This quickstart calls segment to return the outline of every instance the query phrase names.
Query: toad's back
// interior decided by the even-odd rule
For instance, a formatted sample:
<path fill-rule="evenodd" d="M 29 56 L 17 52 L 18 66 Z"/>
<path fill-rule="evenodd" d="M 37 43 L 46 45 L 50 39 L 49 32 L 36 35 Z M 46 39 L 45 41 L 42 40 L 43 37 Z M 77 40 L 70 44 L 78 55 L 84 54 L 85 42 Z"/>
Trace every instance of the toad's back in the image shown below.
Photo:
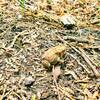
<path fill-rule="evenodd" d="M 53 56 L 57 54 L 58 55 L 65 51 L 66 50 L 66 46 L 62 45 L 58 45 L 58 46 L 53 47 L 49 49 L 43 54 L 42 58 L 48 60 L 49 61 L 51 59 L 53 58 L 51 57 L 55 57 Z"/>

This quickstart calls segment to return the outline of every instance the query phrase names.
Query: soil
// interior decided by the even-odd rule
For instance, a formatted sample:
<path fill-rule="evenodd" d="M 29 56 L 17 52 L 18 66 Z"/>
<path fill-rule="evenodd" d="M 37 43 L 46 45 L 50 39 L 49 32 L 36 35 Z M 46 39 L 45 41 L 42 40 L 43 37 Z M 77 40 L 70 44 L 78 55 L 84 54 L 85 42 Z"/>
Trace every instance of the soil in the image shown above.
<path fill-rule="evenodd" d="M 23 16 L 21 19 L 17 17 L 20 10 L 18 12 L 19 7 L 13 0 L 11 1 L 7 0 L 6 3 L 1 3 L 0 20 L 0 100 L 99 100 L 100 98 L 100 74 L 99 76 L 100 70 L 100 34 L 99 27 L 93 25 L 89 27 L 81 26 L 75 26 L 73 29 L 69 30 L 65 28 L 62 24 L 60 24 L 53 20 L 48 20 L 43 17 L 29 16 Z M 56 80 L 56 82 L 55 82 L 53 77 L 52 70 L 45 69 L 45 68 L 42 63 L 42 54 L 50 48 L 59 45 L 59 44 L 63 44 L 67 46 L 67 50 L 65 52 L 64 57 L 63 55 L 64 62 L 60 64 L 58 63 L 54 65 L 50 65 L 55 67 L 59 66 L 61 72 L 59 76 Z M 93 37 L 92 41 L 89 37 L 89 35 Z"/>

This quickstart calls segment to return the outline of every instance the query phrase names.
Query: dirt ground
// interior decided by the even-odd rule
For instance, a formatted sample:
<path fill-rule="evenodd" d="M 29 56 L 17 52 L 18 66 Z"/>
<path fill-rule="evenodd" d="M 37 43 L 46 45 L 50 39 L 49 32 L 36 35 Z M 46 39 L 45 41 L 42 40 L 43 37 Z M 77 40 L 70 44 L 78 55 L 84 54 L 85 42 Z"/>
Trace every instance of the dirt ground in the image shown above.
<path fill-rule="evenodd" d="M 49 18 L 45 16 L 39 17 L 41 16 L 26 15 L 20 18 L 20 8 L 16 0 L 11 0 L 5 1 L 1 1 L 0 5 L 0 100 L 100 100 L 100 32 L 99 27 L 86 21 L 89 19 L 84 19 L 83 15 L 89 16 L 86 18 L 92 19 L 98 15 L 100 10 L 99 11 L 93 10 L 88 15 L 85 11 L 85 14 L 81 12 L 81 8 L 77 3 L 76 7 L 79 11 L 79 13 L 75 13 L 73 9 L 72 13 L 73 12 L 78 16 L 80 16 L 80 22 L 74 28 L 69 30 L 61 24 L 56 21 Z M 56 46 L 63 43 L 66 47 L 63 57 L 63 63 L 51 64 L 51 71 L 45 68 L 42 63 L 42 55 L 50 48 L 51 48 Z M 92 2 L 89 4 L 84 4 L 88 9 L 91 5 L 90 11 L 92 8 Z M 85 24 L 82 23 L 83 20 L 86 20 Z M 54 77 L 57 73 L 57 77 L 55 80 Z M 58 66 L 60 73 L 56 69 Z M 54 66 L 54 72 L 52 71 Z M 92 18 L 89 17 L 92 16 Z M 74 8 L 75 9 L 75 5 Z"/>

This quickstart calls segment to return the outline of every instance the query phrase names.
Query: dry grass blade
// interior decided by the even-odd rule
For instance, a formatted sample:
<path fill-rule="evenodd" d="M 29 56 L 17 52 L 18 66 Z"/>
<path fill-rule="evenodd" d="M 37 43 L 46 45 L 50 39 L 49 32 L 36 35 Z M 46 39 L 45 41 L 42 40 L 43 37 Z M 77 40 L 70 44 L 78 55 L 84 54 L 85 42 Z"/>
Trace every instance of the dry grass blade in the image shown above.
<path fill-rule="evenodd" d="M 64 40 L 76 41 L 79 42 L 84 43 L 88 43 L 88 40 L 87 39 L 83 39 L 80 37 L 67 36 L 64 36 Z"/>
<path fill-rule="evenodd" d="M 15 36 L 12 42 L 9 47 L 6 48 L 12 48 L 14 44 L 19 36 L 25 34 L 29 34 L 25 31 L 21 32 L 17 35 Z"/>
<path fill-rule="evenodd" d="M 72 97 L 71 92 L 73 94 L 73 90 L 72 90 L 68 88 L 67 89 L 60 86 L 59 88 L 58 86 L 59 91 L 63 94 L 70 100 L 74 100 L 73 96 Z"/>
<path fill-rule="evenodd" d="M 81 80 L 77 80 L 73 82 L 77 83 L 88 83 L 89 82 L 89 78 L 87 77 Z"/>

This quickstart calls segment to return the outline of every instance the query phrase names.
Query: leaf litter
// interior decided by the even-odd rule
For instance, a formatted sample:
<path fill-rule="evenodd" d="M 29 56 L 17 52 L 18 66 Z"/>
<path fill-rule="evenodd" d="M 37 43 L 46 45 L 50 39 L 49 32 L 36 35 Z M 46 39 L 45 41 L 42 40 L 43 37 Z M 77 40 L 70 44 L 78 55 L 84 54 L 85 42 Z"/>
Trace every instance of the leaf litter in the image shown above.
<path fill-rule="evenodd" d="M 99 21 L 99 0 L 26 0 L 25 5 L 24 16 L 21 15 L 21 9 L 17 0 L 10 0 L 6 1 L 2 0 L 0 2 L 0 100 L 59 100 L 100 100 L 100 69 L 98 66 L 100 62 L 100 33 L 98 25 Z M 50 66 L 47 68 L 43 65 L 42 60 L 42 55 L 46 53 L 46 58 L 50 54 L 49 58 Z M 76 23 L 72 24 L 73 20 L 70 18 L 65 16 L 63 20 L 58 20 L 65 15 L 70 15 L 76 18 Z M 62 44 L 68 49 L 64 49 L 64 52 L 59 51 L 60 47 L 55 49 L 51 49 L 61 44 Z M 56 63 L 51 63 L 55 55 L 57 55 Z M 69 22 L 72 25 L 68 28 Z M 51 67 L 51 70 L 48 68 Z M 60 21 L 64 21 L 63 23 Z M 50 50 L 50 52 L 46 51 Z"/>

